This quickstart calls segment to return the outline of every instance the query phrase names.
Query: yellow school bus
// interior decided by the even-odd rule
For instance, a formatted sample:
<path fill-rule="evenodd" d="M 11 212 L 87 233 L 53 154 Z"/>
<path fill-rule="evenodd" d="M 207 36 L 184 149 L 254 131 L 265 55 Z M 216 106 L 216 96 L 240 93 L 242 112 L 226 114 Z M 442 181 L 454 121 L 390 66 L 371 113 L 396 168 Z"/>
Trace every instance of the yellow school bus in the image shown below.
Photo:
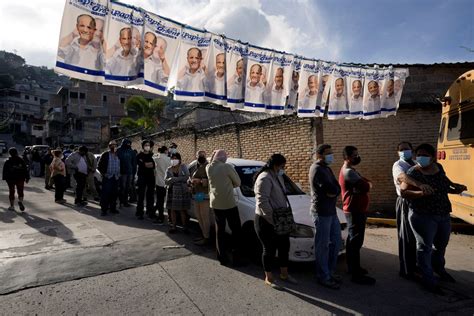
<path fill-rule="evenodd" d="M 467 186 L 468 190 L 459 195 L 449 194 L 453 209 L 452 216 L 459 218 L 471 224 L 474 224 L 474 70 L 470 70 L 462 75 L 452 83 L 444 98 L 441 99 L 442 105 L 442 114 L 438 142 L 438 162 L 443 165 L 447 175 L 453 182 L 463 184 Z"/>

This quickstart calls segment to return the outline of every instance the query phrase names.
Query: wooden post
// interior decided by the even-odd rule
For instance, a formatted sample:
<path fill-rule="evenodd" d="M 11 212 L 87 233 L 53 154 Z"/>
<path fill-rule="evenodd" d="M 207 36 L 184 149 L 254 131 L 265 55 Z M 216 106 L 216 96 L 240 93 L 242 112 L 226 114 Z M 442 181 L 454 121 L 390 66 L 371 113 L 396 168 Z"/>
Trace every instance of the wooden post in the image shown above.
<path fill-rule="evenodd" d="M 315 149 L 320 145 L 324 143 L 323 123 L 323 118 L 319 117 L 317 118 L 311 118 L 312 126 L 312 137 L 314 140 L 314 149 Z"/>

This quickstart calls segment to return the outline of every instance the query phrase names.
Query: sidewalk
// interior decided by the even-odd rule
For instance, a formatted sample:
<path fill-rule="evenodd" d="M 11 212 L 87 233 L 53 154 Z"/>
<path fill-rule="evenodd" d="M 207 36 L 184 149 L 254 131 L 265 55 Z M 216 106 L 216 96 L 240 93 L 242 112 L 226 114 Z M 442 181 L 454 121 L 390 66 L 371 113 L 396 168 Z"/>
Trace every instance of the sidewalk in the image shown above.
<path fill-rule="evenodd" d="M 167 227 L 153 225 L 149 220 L 139 221 L 134 217 L 135 207 L 121 208 L 119 215 L 100 217 L 100 207 L 97 202 L 90 202 L 85 208 L 76 208 L 72 203 L 74 198 L 70 195 L 65 196 L 69 203 L 62 205 L 54 203 L 54 191 L 44 190 L 44 178 L 32 178 L 25 188 L 25 201 L 26 211 L 21 213 L 16 204 L 16 212 L 8 211 L 8 187 L 4 181 L 0 181 L 0 221 L 4 223 L 0 227 L 0 261 L 2 268 L 0 272 L 0 294 L 6 293 L 28 287 L 58 282 L 106 273 L 177 258 L 189 255 L 190 251 L 184 248 L 167 247 L 181 245 L 185 236 L 178 235 L 172 240 L 166 235 Z M 0 158 L 0 167 L 3 168 L 4 158 Z"/>

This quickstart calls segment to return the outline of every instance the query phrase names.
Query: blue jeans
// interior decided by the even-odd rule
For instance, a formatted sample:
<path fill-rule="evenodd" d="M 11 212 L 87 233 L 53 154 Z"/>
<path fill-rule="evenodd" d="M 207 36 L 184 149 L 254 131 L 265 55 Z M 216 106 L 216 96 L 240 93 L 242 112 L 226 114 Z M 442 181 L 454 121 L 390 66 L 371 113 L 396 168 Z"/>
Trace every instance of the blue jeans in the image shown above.
<path fill-rule="evenodd" d="M 315 238 L 315 248 L 316 270 L 317 278 L 321 281 L 326 281 L 330 279 L 332 273 L 334 273 L 336 267 L 338 254 L 341 247 L 342 240 L 341 237 L 341 227 L 337 215 L 327 216 L 318 216 L 317 214 L 313 214 L 313 220 L 315 224 L 316 231 Z"/>
<path fill-rule="evenodd" d="M 416 239 L 416 253 L 417 265 L 423 275 L 423 281 L 428 284 L 435 284 L 436 280 L 433 274 L 433 270 L 439 273 L 445 271 L 445 250 L 448 244 L 451 230 L 450 214 L 443 215 L 421 214 L 409 210 L 409 221 Z"/>
<path fill-rule="evenodd" d="M 118 194 L 119 186 L 119 180 L 114 178 L 108 178 L 104 176 L 102 180 L 102 189 L 100 203 L 102 212 L 106 213 L 109 209 L 112 212 L 116 211 L 116 202 Z"/>

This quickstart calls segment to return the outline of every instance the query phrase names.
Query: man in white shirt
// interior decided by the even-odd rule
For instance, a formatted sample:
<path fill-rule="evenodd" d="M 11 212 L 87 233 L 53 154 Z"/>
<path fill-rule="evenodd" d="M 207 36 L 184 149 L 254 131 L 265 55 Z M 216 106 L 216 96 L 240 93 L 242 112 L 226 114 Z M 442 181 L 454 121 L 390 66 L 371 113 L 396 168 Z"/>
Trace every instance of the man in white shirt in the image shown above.
<path fill-rule="evenodd" d="M 76 179 L 75 201 L 75 205 L 81 207 L 87 205 L 83 198 L 83 194 L 86 184 L 88 172 L 88 167 L 86 159 L 86 155 L 88 151 L 87 146 L 81 146 L 78 151 L 71 154 L 66 160 L 66 164 L 70 170 L 72 170 L 75 181 Z"/>
<path fill-rule="evenodd" d="M 159 84 L 163 81 L 164 77 L 163 69 L 162 65 L 161 60 L 154 55 L 154 51 L 157 42 L 157 38 L 155 34 L 151 32 L 146 32 L 144 36 L 144 44 L 143 48 L 144 60 L 144 79 L 152 82 L 153 83 Z"/>
<path fill-rule="evenodd" d="M 253 64 L 250 69 L 250 77 L 246 86 L 245 95 L 245 101 L 250 103 L 257 104 L 263 104 L 264 100 L 263 99 L 264 89 L 265 87 L 263 83 L 261 83 L 262 70 L 262 66 L 259 64 Z"/>
<path fill-rule="evenodd" d="M 292 74 L 292 81 L 290 86 L 290 90 L 288 100 L 288 107 L 294 108 L 296 105 L 298 95 L 298 91 L 299 85 L 298 86 L 299 76 L 299 72 L 295 71 L 293 71 Z"/>
<path fill-rule="evenodd" d="M 204 69 L 202 69 L 201 63 L 203 58 L 202 53 L 200 49 L 196 47 L 191 47 L 187 52 L 187 64 L 179 77 L 177 85 L 177 90 L 183 91 L 194 92 L 205 92 L 205 85 L 206 75 Z"/>
<path fill-rule="evenodd" d="M 86 14 L 82 14 L 77 17 L 76 28 L 72 32 L 61 39 L 59 44 L 58 55 L 59 58 L 63 59 L 64 63 L 88 69 L 99 70 L 101 65 L 100 60 L 100 50 L 94 46 L 93 43 L 94 34 L 96 30 L 96 22 L 94 18 Z"/>
<path fill-rule="evenodd" d="M 369 97 L 368 97 L 366 106 L 364 110 L 365 113 L 369 113 L 379 111 L 380 109 L 380 102 L 379 85 L 377 81 L 373 80 L 369 82 L 367 88 L 368 86 Z"/>
<path fill-rule="evenodd" d="M 344 79 L 342 78 L 337 78 L 334 85 L 335 87 L 335 93 L 333 93 L 332 104 L 329 105 L 331 109 L 331 111 L 347 111 L 347 101 L 346 96 L 344 93 Z"/>
<path fill-rule="evenodd" d="M 393 79 L 389 79 L 386 84 L 386 86 L 382 107 L 386 109 L 394 109 L 396 106 L 395 96 L 394 89 L 394 81 Z"/>
<path fill-rule="evenodd" d="M 408 201 L 401 196 L 400 185 L 403 181 L 404 182 L 412 186 L 417 187 L 428 194 L 434 192 L 430 186 L 422 184 L 411 178 L 406 174 L 409 169 L 413 167 L 415 163 L 412 158 L 413 154 L 413 148 L 411 143 L 407 142 L 400 142 L 397 149 L 400 159 L 393 164 L 392 171 L 393 179 L 397 194 L 396 211 L 398 237 L 399 257 L 400 268 L 399 275 L 402 277 L 409 279 L 413 279 L 416 271 L 416 241 L 408 219 Z"/>
<path fill-rule="evenodd" d="M 227 86 L 227 98 L 230 99 L 236 100 L 240 100 L 244 98 L 244 86 L 243 82 L 244 68 L 244 61 L 245 60 L 241 59 L 237 61 L 236 66 L 236 70 L 234 74 L 235 75 L 232 75 L 228 81 Z"/>
<path fill-rule="evenodd" d="M 317 75 L 310 75 L 308 78 L 307 87 L 305 90 L 304 97 L 299 100 L 299 104 L 298 108 L 300 109 L 311 110 L 315 110 L 318 92 L 318 80 L 316 76 Z"/>
<path fill-rule="evenodd" d="M 279 105 L 283 106 L 284 105 L 286 100 L 286 96 L 284 93 L 284 88 L 283 84 L 284 80 L 284 69 L 280 67 L 276 69 L 274 80 L 274 84 L 270 87 L 272 88 L 267 92 L 268 95 L 266 99 L 266 104 L 271 105 Z"/>
<path fill-rule="evenodd" d="M 129 27 L 125 27 L 120 30 L 119 34 L 119 38 L 120 48 L 115 47 L 116 49 L 111 58 L 106 64 L 106 73 L 109 74 L 119 76 L 132 76 L 137 75 L 138 71 L 137 58 L 138 51 L 134 48 L 132 48 L 132 29 Z"/>
<path fill-rule="evenodd" d="M 166 171 L 171 165 L 171 160 L 168 155 L 168 148 L 165 146 L 163 146 L 158 149 L 158 152 L 153 158 L 155 162 L 155 185 L 156 197 L 157 197 L 155 209 L 159 213 L 157 217 L 154 222 L 159 224 L 163 224 L 164 220 L 164 205 L 166 193 L 165 183 L 165 179 Z"/>
<path fill-rule="evenodd" d="M 356 117 L 360 117 L 362 113 L 363 109 L 362 85 L 362 84 L 361 80 L 356 80 L 352 81 L 351 87 L 352 93 L 350 101 L 349 100 L 350 104 L 349 111 L 351 112 L 350 116 L 354 118 Z"/>
<path fill-rule="evenodd" d="M 214 74 L 212 74 L 209 78 L 209 92 L 219 96 L 225 96 L 225 55 L 224 53 L 220 53 L 216 55 L 216 57 L 215 66 L 216 70 Z"/>

